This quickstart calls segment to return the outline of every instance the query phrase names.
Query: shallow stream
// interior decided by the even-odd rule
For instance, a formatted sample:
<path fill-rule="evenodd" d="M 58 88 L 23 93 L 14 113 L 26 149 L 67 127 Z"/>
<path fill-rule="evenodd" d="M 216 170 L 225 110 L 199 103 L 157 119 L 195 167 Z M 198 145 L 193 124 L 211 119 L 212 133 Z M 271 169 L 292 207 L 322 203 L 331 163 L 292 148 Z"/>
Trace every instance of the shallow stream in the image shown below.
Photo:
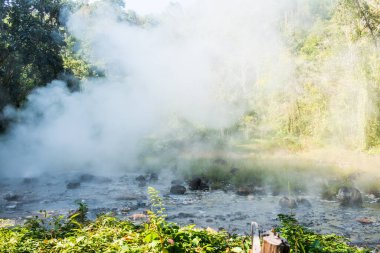
<path fill-rule="evenodd" d="M 12 219 L 16 224 L 22 223 L 26 218 L 41 214 L 39 210 L 45 210 L 51 214 L 66 214 L 77 207 L 74 201 L 83 201 L 89 205 L 89 218 L 95 218 L 97 214 L 111 212 L 122 218 L 130 218 L 133 214 L 142 213 L 148 208 L 149 202 L 147 192 L 147 187 L 152 186 L 161 192 L 168 215 L 167 219 L 181 224 L 195 224 L 200 227 L 223 228 L 231 232 L 240 234 L 249 233 L 249 225 L 251 221 L 256 221 L 260 225 L 260 229 L 266 231 L 279 224 L 276 216 L 281 213 L 295 213 L 298 220 L 303 224 L 317 232 L 324 233 L 335 233 L 349 238 L 352 243 L 374 247 L 380 243 L 380 211 L 379 204 L 366 198 L 364 208 L 341 208 L 338 202 L 321 200 L 318 196 L 303 196 L 313 205 L 309 207 L 303 206 L 296 209 L 285 209 L 280 207 L 279 202 L 281 196 L 261 195 L 239 196 L 232 192 L 217 191 L 203 192 L 188 191 L 183 195 L 173 195 L 169 193 L 172 179 L 170 174 L 161 173 L 157 181 L 149 182 L 144 186 L 139 186 L 136 177 L 140 175 L 136 173 L 130 173 L 123 176 L 115 177 L 97 177 L 89 175 L 83 177 L 74 174 L 44 175 L 37 178 L 3 178 L 0 182 L 0 218 Z M 367 218 L 372 222 L 369 224 L 362 224 L 356 220 L 360 218 Z M 67 183 L 82 181 L 72 189 L 67 189 Z"/>

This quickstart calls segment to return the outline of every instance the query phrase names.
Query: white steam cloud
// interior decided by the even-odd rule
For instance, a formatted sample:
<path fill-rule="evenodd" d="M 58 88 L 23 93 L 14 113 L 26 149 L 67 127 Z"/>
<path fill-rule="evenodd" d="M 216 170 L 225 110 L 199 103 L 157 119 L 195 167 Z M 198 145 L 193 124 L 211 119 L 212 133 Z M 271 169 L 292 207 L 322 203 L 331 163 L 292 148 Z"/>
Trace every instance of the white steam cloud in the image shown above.
<path fill-rule="evenodd" d="M 0 173 L 7 174 L 28 175 L 42 171 L 84 169 L 105 171 L 133 166 L 138 144 L 143 138 L 165 125 L 169 117 L 175 115 L 208 127 L 221 128 L 234 122 L 247 110 L 248 100 L 254 101 L 260 84 L 257 77 L 264 76 L 268 69 L 277 74 L 265 81 L 268 91 L 290 76 L 291 66 L 283 63 L 284 53 L 277 21 L 286 5 L 284 1 L 212 0 L 208 1 L 186 1 L 174 5 L 162 0 L 155 10 L 149 8 L 140 1 L 126 1 L 126 9 L 136 9 L 143 14 L 152 14 L 156 23 L 137 26 L 119 20 L 120 11 L 115 7 L 99 2 L 83 8 L 71 16 L 68 23 L 69 30 L 91 50 L 91 60 L 104 66 L 106 78 L 82 82 L 82 92 L 70 93 L 61 81 L 54 81 L 46 87 L 35 90 L 28 98 L 28 103 L 25 109 L 18 111 L 11 108 L 6 109 L 7 116 L 18 120 L 0 143 Z"/>

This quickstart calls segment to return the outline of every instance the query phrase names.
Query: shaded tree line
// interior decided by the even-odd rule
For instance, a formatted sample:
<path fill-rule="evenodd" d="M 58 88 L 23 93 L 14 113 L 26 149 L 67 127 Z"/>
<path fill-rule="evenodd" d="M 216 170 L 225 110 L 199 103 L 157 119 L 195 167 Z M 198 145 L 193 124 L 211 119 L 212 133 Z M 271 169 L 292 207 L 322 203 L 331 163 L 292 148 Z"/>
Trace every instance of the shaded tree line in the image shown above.
<path fill-rule="evenodd" d="M 44 85 L 59 75 L 63 70 L 63 62 L 60 54 L 61 48 L 64 44 L 59 15 L 62 4 L 59 0 L 51 0 L 47 1 L 41 0 L 28 1 L 22 0 L 3 0 L 0 4 L 0 28 L 0 108 L 2 108 L 7 104 L 11 104 L 17 107 L 21 106 L 27 94 L 36 87 Z"/>
<path fill-rule="evenodd" d="M 28 94 L 37 87 L 44 86 L 55 79 L 63 79 L 67 81 L 69 86 L 73 89 L 77 84 L 77 79 L 81 76 L 74 77 L 73 72 L 77 73 L 73 67 L 80 68 L 86 68 L 86 63 L 73 51 L 74 39 L 68 35 L 65 29 L 62 11 L 72 7 L 69 3 L 61 0 L 0 0 L 0 112 L 2 111 L 6 105 L 11 105 L 17 108 L 22 107 Z M 0 132 L 6 129 L 7 121 L 1 112 L 0 115 Z M 88 71 L 84 74 L 89 75 Z M 75 65 L 71 64 L 75 61 Z"/>

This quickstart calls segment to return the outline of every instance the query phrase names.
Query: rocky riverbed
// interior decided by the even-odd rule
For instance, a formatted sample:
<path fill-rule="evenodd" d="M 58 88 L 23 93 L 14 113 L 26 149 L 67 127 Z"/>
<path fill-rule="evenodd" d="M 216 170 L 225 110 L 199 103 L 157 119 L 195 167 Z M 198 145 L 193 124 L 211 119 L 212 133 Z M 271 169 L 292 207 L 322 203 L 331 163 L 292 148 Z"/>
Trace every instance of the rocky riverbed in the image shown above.
<path fill-rule="evenodd" d="M 93 218 L 100 213 L 114 212 L 117 216 L 138 220 L 144 218 L 143 212 L 150 206 L 146 188 L 151 185 L 162 193 L 167 215 L 167 219 L 181 224 L 195 224 L 201 227 L 223 228 L 231 232 L 243 234 L 249 232 L 249 225 L 252 220 L 259 223 L 261 230 L 268 230 L 277 224 L 277 214 L 284 213 L 295 213 L 298 220 L 303 224 L 317 232 L 324 233 L 335 233 L 349 238 L 352 243 L 374 247 L 380 243 L 380 210 L 378 200 L 370 196 L 363 196 L 363 207 L 342 207 L 337 201 L 325 201 L 316 195 L 303 195 L 299 197 L 297 206 L 280 204 L 284 201 L 284 195 L 273 196 L 264 192 L 258 193 L 236 194 L 236 191 L 217 190 L 205 191 L 191 191 L 188 183 L 173 178 L 170 172 L 163 172 L 159 175 L 154 174 L 129 173 L 121 176 L 107 177 L 84 174 L 65 173 L 53 175 L 44 174 L 37 178 L 2 178 L 0 182 L 0 218 L 9 220 L 0 225 L 9 225 L 22 223 L 26 218 L 41 214 L 39 210 L 45 210 L 50 214 L 65 214 L 76 208 L 75 202 L 84 201 L 89 207 L 89 217 Z M 185 186 L 186 191 L 183 195 L 183 188 L 178 188 L 180 195 L 171 193 L 172 184 Z"/>

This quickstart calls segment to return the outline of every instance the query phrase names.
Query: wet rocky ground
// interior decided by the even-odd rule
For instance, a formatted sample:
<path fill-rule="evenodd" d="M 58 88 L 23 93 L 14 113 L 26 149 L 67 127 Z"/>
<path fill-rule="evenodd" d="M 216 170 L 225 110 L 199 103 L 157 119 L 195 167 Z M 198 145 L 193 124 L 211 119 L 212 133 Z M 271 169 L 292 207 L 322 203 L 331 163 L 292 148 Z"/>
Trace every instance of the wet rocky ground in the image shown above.
<path fill-rule="evenodd" d="M 6 225 L 22 223 L 26 218 L 41 214 L 39 210 L 45 210 L 50 214 L 66 214 L 77 207 L 76 201 L 83 201 L 89 206 L 89 218 L 95 218 L 97 214 L 111 212 L 122 218 L 138 219 L 144 218 L 143 211 L 149 208 L 149 201 L 147 191 L 148 185 L 156 188 L 162 194 L 169 221 L 173 221 L 182 225 L 189 224 L 195 224 L 201 227 L 222 228 L 234 233 L 244 234 L 249 232 L 249 225 L 252 220 L 258 222 L 261 230 L 268 230 L 277 225 L 277 215 L 281 213 L 295 213 L 298 220 L 303 224 L 319 233 L 333 233 L 347 237 L 352 243 L 374 247 L 380 243 L 380 210 L 378 200 L 371 197 L 363 196 L 364 202 L 363 207 L 342 207 L 337 201 L 323 201 L 316 195 L 303 195 L 304 205 L 300 198 L 298 207 L 279 205 L 283 196 L 273 196 L 269 194 L 242 194 L 238 195 L 233 191 L 214 190 L 210 191 L 191 191 L 189 185 L 182 181 L 175 181 L 170 172 L 158 174 L 144 175 L 137 173 L 129 173 L 122 176 L 106 177 L 83 174 L 66 173 L 51 175 L 46 174 L 36 178 L 0 178 L 0 218 L 9 220 Z M 184 194 L 172 194 L 170 191 L 172 184 L 185 186 L 186 190 Z"/>

